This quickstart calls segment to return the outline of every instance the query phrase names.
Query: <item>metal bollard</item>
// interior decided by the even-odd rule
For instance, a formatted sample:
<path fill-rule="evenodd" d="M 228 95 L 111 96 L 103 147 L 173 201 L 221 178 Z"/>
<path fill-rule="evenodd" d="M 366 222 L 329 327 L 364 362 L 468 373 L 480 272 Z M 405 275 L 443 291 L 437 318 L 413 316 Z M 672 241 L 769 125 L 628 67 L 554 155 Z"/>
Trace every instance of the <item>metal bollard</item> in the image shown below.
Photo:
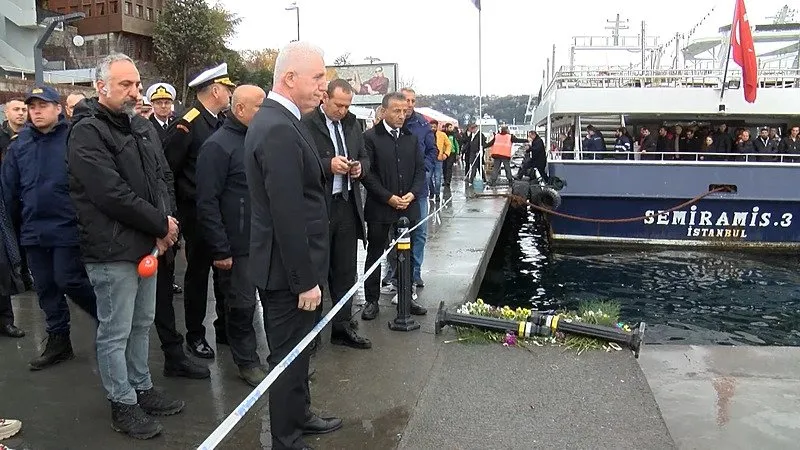
<path fill-rule="evenodd" d="M 397 266 L 396 265 L 398 282 L 397 293 L 398 297 L 397 312 L 397 317 L 388 323 L 390 329 L 396 331 L 412 331 L 420 328 L 420 324 L 414 320 L 410 313 L 410 308 L 412 297 L 412 286 L 411 241 L 410 232 L 405 235 L 396 242 Z M 397 236 L 400 236 L 409 229 L 410 221 L 405 217 L 401 217 L 396 226 Z"/>
<path fill-rule="evenodd" d="M 514 332 L 520 337 L 528 337 L 536 335 L 545 336 L 558 332 L 596 338 L 626 346 L 632 350 L 637 359 L 645 338 L 646 323 L 642 322 L 629 332 L 610 327 L 583 323 L 562 321 L 559 315 L 542 314 L 534 311 L 525 321 L 516 321 L 497 318 L 477 316 L 448 312 L 445 307 L 444 302 L 441 301 L 435 324 L 435 334 L 440 334 L 443 327 L 448 325 L 461 326 L 471 326 L 493 331 L 504 332 Z"/>

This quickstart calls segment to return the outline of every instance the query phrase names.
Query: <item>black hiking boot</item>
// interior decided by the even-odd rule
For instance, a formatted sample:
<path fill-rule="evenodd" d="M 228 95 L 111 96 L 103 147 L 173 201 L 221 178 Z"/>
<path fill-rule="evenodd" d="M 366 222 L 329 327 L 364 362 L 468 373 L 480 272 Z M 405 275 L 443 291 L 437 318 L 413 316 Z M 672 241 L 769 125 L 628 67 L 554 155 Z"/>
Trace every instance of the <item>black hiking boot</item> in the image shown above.
<path fill-rule="evenodd" d="M 150 415 L 163 416 L 173 415 L 179 413 L 183 408 L 185 404 L 182 400 L 172 399 L 168 397 L 162 392 L 154 388 L 144 391 L 136 390 L 139 407 L 146 413 Z"/>
<path fill-rule="evenodd" d="M 112 427 L 115 431 L 126 434 L 133 438 L 143 440 L 153 438 L 163 431 L 162 425 L 156 420 L 146 415 L 139 405 L 129 405 L 121 403 L 112 402 Z"/>
<path fill-rule="evenodd" d="M 44 351 L 40 356 L 30 361 L 29 366 L 31 370 L 41 370 L 61 362 L 74 358 L 74 354 L 72 348 L 69 334 L 61 334 L 49 333 Z"/>

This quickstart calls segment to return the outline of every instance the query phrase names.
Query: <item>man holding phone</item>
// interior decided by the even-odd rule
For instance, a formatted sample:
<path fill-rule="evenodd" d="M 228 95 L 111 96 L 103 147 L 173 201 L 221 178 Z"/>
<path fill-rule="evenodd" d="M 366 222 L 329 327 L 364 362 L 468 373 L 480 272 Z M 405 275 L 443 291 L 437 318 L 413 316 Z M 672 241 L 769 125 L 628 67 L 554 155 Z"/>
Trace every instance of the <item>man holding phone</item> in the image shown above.
<path fill-rule="evenodd" d="M 369 161 L 366 154 L 362 132 L 354 114 L 348 112 L 354 95 L 352 87 L 346 80 L 337 79 L 329 82 L 320 107 L 304 115 L 302 120 L 312 134 L 326 177 L 325 189 L 329 212 L 330 258 L 328 282 L 332 304 L 338 302 L 357 280 L 357 247 L 359 239 L 366 243 L 363 203 L 361 196 L 360 181 L 364 173 L 369 170 Z M 355 323 L 351 323 L 352 303 L 351 298 L 332 320 L 331 343 L 359 349 L 371 349 L 371 342 L 357 333 Z M 323 308 L 321 303 L 317 311 L 317 322 L 322 316 Z"/>

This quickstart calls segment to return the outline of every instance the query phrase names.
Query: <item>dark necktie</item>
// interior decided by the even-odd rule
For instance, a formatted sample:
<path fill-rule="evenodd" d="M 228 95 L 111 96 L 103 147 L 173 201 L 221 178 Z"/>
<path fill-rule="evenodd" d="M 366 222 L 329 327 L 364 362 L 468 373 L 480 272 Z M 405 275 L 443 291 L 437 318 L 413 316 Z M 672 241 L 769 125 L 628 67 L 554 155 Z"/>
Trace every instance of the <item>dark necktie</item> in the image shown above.
<path fill-rule="evenodd" d="M 393 129 L 392 131 L 391 129 L 391 134 L 394 140 L 396 141 L 398 138 L 398 131 L 397 129 Z"/>
<path fill-rule="evenodd" d="M 168 126 L 167 122 L 164 122 L 162 126 L 163 129 L 166 130 L 167 130 Z"/>
<path fill-rule="evenodd" d="M 347 158 L 347 156 L 341 136 L 339 130 L 339 121 L 333 121 L 334 132 L 335 136 L 336 146 L 336 150 L 337 156 L 342 156 Z M 343 198 L 347 200 L 349 197 L 349 188 L 348 179 L 347 175 L 339 175 L 341 178 L 342 193 Z"/>

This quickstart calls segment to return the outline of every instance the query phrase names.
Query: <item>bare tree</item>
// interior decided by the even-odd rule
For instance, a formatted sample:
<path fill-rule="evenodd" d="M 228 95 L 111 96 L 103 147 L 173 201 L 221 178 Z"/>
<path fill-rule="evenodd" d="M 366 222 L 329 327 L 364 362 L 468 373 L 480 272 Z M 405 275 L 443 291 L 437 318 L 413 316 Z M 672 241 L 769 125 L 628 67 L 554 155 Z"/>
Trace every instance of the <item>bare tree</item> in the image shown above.
<path fill-rule="evenodd" d="M 400 89 L 405 88 L 412 88 L 412 90 L 415 86 L 415 81 L 414 77 L 408 77 L 410 78 L 403 77 L 399 77 L 398 80 L 398 85 Z"/>
<path fill-rule="evenodd" d="M 381 60 L 380 58 L 371 56 L 368 56 L 363 59 L 371 64 L 373 64 L 376 62 L 380 62 Z"/>
<path fill-rule="evenodd" d="M 350 65 L 350 60 L 351 54 L 350 52 L 346 52 L 334 59 L 334 66 L 339 66 Z"/>

